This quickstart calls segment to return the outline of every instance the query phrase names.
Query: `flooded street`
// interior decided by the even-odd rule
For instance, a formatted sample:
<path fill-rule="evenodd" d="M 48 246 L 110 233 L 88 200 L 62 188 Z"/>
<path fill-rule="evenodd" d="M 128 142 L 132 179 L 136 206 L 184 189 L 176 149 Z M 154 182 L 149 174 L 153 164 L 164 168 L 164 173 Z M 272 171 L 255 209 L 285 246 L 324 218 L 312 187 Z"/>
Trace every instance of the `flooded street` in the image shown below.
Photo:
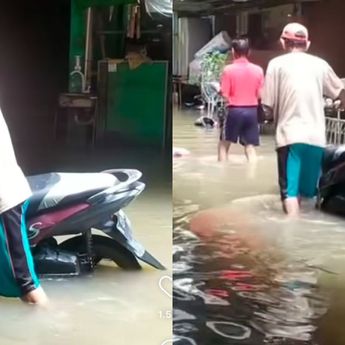
<path fill-rule="evenodd" d="M 167 278 L 161 283 L 168 293 L 164 293 L 158 285 L 162 277 L 171 275 L 171 225 L 172 221 L 171 206 L 171 168 L 165 164 L 160 155 L 146 154 L 139 152 L 119 152 L 115 150 L 104 152 L 67 153 L 54 155 L 51 160 L 45 159 L 45 166 L 35 160 L 40 158 L 39 152 L 30 152 L 31 156 L 21 149 L 21 160 L 28 173 L 34 173 L 44 171 L 100 171 L 107 168 L 137 168 L 143 172 L 143 178 L 147 185 L 146 190 L 125 210 L 132 223 L 136 238 L 147 248 L 149 252 L 167 267 L 167 271 L 157 271 L 143 263 L 143 271 L 130 273 L 119 270 L 111 263 L 103 262 L 93 274 L 89 276 L 66 279 L 43 280 L 42 284 L 51 299 L 51 305 L 48 311 L 26 306 L 17 300 L 0 299 L 1 306 L 0 321 L 0 345 L 17 345 L 21 344 L 34 345 L 48 344 L 55 345 L 65 344 L 72 345 L 82 344 L 123 345 L 132 344 L 159 345 L 171 336 L 172 328 L 170 315 L 172 306 L 170 295 L 171 283 Z"/>
<path fill-rule="evenodd" d="M 273 137 L 263 135 L 261 146 L 258 151 L 259 159 L 255 166 L 246 164 L 241 147 L 232 147 L 229 162 L 218 163 L 216 153 L 218 134 L 216 129 L 205 129 L 194 126 L 194 121 L 200 115 L 194 112 L 174 112 L 174 146 L 189 150 L 189 155 L 174 159 L 174 330 L 177 344 L 185 345 L 232 344 L 336 345 L 345 344 L 345 334 L 341 322 L 345 314 L 345 306 L 341 299 L 345 286 L 345 221 L 323 214 L 314 209 L 312 204 L 304 204 L 301 219 L 293 221 L 284 219 L 278 194 L 276 161 Z"/>

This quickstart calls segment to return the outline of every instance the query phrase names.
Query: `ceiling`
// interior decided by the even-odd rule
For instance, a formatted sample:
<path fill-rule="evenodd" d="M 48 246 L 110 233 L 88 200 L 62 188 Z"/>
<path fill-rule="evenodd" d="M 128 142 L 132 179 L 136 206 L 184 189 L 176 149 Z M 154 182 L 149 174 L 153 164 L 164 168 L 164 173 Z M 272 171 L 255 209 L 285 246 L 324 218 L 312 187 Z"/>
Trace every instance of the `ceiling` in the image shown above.
<path fill-rule="evenodd" d="M 321 0 L 173 0 L 174 11 L 182 15 L 208 15 L 218 13 L 243 11 L 244 10 L 254 8 L 262 8 L 273 7 L 288 4 L 298 3 L 305 2 L 316 2 Z"/>

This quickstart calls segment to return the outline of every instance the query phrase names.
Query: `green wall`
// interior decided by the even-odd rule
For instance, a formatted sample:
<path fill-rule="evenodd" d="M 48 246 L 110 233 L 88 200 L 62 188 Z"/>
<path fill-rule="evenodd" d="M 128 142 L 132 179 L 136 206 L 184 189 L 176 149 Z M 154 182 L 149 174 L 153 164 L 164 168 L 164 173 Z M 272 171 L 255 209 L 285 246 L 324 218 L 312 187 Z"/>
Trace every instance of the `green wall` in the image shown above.
<path fill-rule="evenodd" d="M 150 145 L 158 147 L 163 147 L 165 142 L 166 112 L 168 72 L 168 62 L 157 62 L 150 63 L 145 63 L 131 71 L 127 63 L 123 63 L 117 64 L 115 69 L 108 73 L 108 83 L 106 126 L 106 131 L 115 135 L 120 136 L 144 145 Z"/>

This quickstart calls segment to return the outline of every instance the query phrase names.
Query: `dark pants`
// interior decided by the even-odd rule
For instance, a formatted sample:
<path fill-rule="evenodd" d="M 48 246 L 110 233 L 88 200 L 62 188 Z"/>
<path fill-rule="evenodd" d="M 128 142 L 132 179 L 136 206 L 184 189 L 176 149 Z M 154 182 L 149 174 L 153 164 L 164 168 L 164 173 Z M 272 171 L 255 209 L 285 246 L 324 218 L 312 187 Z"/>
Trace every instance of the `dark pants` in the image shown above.
<path fill-rule="evenodd" d="M 246 146 L 248 145 L 259 146 L 260 141 L 259 140 L 258 113 L 258 106 L 252 107 L 230 107 L 226 116 L 224 120 L 224 124 L 222 126 L 221 136 L 221 140 L 230 141 L 228 142 L 236 143 L 240 142 L 242 145 Z"/>

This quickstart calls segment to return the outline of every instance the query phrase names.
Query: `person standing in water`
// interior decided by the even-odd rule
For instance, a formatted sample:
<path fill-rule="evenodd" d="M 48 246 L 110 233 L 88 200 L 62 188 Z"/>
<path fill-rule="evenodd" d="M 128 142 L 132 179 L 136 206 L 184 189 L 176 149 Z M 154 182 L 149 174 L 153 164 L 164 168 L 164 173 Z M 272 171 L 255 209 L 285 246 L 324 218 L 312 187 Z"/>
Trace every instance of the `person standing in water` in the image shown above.
<path fill-rule="evenodd" d="M 30 249 L 27 232 L 25 214 L 28 204 L 28 200 L 31 195 L 31 190 L 27 181 L 21 169 L 17 163 L 9 131 L 0 109 L 0 158 L 1 162 L 0 173 L 0 295 L 7 297 L 19 297 L 25 302 L 32 304 L 47 304 L 47 298 L 41 286 L 34 269 L 33 258 Z"/>
<path fill-rule="evenodd" d="M 248 61 L 250 50 L 248 39 L 240 38 L 232 41 L 232 52 L 234 60 L 232 64 L 226 66 L 221 77 L 221 93 L 228 104 L 228 111 L 225 117 L 221 130 L 220 140 L 218 148 L 218 161 L 227 160 L 231 143 L 236 143 L 240 142 L 245 148 L 245 154 L 249 162 L 256 162 L 256 152 L 255 147 L 259 145 L 258 107 L 261 89 L 264 81 L 264 73 L 261 67 Z"/>
<path fill-rule="evenodd" d="M 270 61 L 266 74 L 265 83 L 262 96 L 262 102 L 266 116 L 274 119 L 276 126 L 276 139 L 278 162 L 279 183 L 284 212 L 291 216 L 298 216 L 301 197 L 312 198 L 316 196 L 318 181 L 320 176 L 322 159 L 326 142 L 326 133 L 323 100 L 324 96 L 334 99 L 340 99 L 344 106 L 345 98 L 344 85 L 326 61 L 307 53 L 310 46 L 309 35 L 306 27 L 297 23 L 290 23 L 283 30 L 281 37 L 281 44 L 286 53 Z"/>

